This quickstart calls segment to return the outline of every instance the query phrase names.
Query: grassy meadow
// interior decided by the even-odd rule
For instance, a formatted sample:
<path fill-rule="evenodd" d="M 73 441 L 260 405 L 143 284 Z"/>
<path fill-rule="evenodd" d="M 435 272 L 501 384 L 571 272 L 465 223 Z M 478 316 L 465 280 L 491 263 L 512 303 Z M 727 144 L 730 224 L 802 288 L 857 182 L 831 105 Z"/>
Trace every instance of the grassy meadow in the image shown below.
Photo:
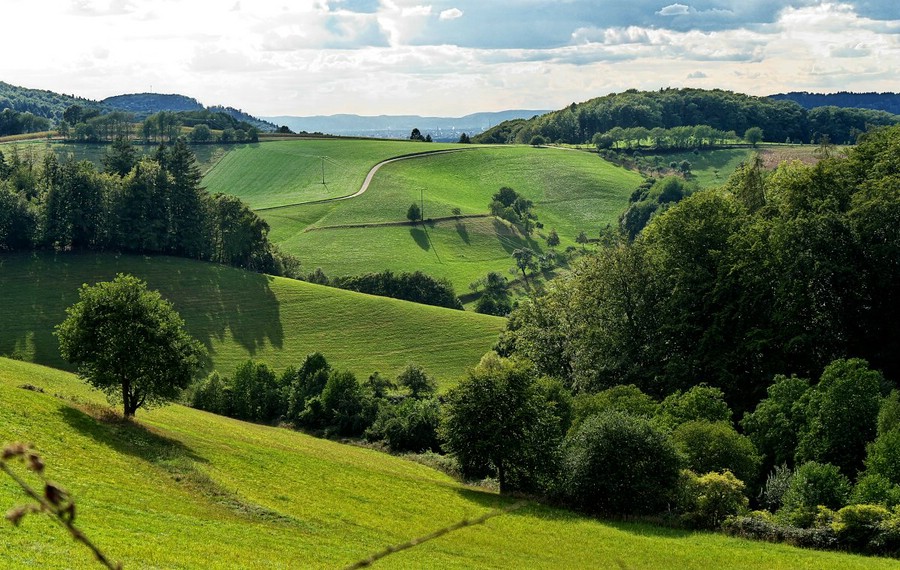
<path fill-rule="evenodd" d="M 395 156 L 460 147 L 456 145 L 402 141 L 358 140 L 348 139 L 294 139 L 239 146 L 227 153 L 204 178 L 203 184 L 211 192 L 219 192 L 236 195 L 255 209 L 269 208 L 350 195 L 359 190 L 369 170 L 379 162 Z M 323 184 L 323 161 L 325 172 L 325 184 Z"/>
<path fill-rule="evenodd" d="M 592 154 L 570 150 L 506 146 L 498 147 L 466 147 L 464 152 L 441 154 L 391 163 L 379 170 L 366 193 L 351 200 L 268 209 L 257 212 L 271 225 L 271 238 L 285 250 L 299 257 L 308 270 L 320 267 L 331 276 L 383 270 L 408 271 L 418 269 L 437 277 L 449 278 L 459 295 L 466 292 L 468 284 L 490 271 L 505 271 L 513 265 L 511 251 L 527 245 L 539 252 L 547 248 L 542 236 L 552 228 L 560 234 L 562 248 L 572 244 L 581 230 L 594 237 L 607 223 L 615 223 L 633 189 L 641 183 L 639 174 L 616 167 Z M 506 223 L 480 217 L 488 213 L 491 196 L 502 186 L 509 186 L 535 203 L 534 210 L 544 228 L 527 237 Z M 405 224 L 407 209 L 412 202 L 424 203 L 424 217 L 435 221 L 414 227 Z M 229 159 L 230 153 L 203 181 L 211 180 Z M 328 141 L 351 148 L 361 141 Z M 462 218 L 450 219 L 458 207 Z M 364 141 L 366 145 L 388 143 Z"/>
<path fill-rule="evenodd" d="M 208 348 L 211 358 L 210 367 L 229 375 L 239 363 L 251 357 L 266 363 L 279 372 L 290 364 L 299 365 L 308 353 L 321 351 L 335 368 L 351 370 L 363 379 L 376 370 L 393 377 L 407 364 L 414 361 L 436 376 L 443 389 L 456 383 L 492 346 L 505 323 L 504 319 L 349 292 L 283 278 L 265 276 L 218 265 L 173 258 L 99 254 L 23 254 L 0 256 L 0 290 L 4 299 L 0 306 L 0 355 L 15 355 L 23 359 L 60 368 L 68 367 L 59 354 L 53 327 L 65 318 L 65 308 L 77 301 L 79 286 L 113 278 L 119 272 L 135 274 L 173 303 L 186 322 L 188 331 Z"/>
<path fill-rule="evenodd" d="M 136 422 L 123 422 L 105 407 L 104 398 L 66 372 L 0 358 L 0 442 L 25 441 L 33 443 L 46 461 L 48 477 L 70 491 L 77 503 L 77 525 L 111 557 L 128 568 L 211 569 L 271 568 L 340 568 L 394 545 L 517 502 L 479 488 L 468 487 L 429 467 L 375 451 L 319 439 L 285 429 L 250 424 L 175 405 L 138 413 Z M 733 539 L 717 534 L 688 532 L 636 523 L 608 522 L 529 502 L 524 508 L 451 533 L 375 563 L 376 568 L 517 568 L 852 569 L 895 568 L 897 561 L 799 549 L 781 545 Z M 4 568 L 95 568 L 87 550 L 74 542 L 46 517 L 29 514 L 18 529 L 4 521 L 0 525 L 0 555 Z M 0 510 L 24 503 L 24 496 L 8 477 L 0 476 Z M 20 388 L 27 383 L 43 392 Z"/>

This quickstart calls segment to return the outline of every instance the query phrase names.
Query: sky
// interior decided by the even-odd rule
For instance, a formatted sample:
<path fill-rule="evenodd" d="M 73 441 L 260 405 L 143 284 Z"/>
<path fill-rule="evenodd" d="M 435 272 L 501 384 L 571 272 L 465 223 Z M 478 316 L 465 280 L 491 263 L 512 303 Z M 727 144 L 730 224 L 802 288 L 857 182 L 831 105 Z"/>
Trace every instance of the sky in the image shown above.
<path fill-rule="evenodd" d="M 194 97 L 206 105 L 230 105 L 257 116 L 338 114 L 410 114 L 446 116 L 511 109 L 552 109 L 630 88 L 651 90 L 669 87 L 721 88 L 757 96 L 790 91 L 900 91 L 900 0 L 113 0 L 4 0 L 0 82 L 98 99 L 131 92 L 176 93 Z"/>

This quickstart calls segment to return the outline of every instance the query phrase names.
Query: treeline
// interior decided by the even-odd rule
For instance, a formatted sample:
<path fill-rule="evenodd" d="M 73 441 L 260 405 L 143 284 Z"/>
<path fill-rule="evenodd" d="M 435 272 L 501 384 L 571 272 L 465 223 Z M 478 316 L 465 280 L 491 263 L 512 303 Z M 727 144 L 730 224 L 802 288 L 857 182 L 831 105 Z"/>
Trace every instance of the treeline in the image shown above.
<path fill-rule="evenodd" d="M 383 377 L 377 371 L 361 382 L 351 372 L 334 369 L 320 352 L 306 357 L 299 367 L 291 366 L 278 375 L 262 363 L 248 361 L 238 366 L 232 376 L 221 376 L 215 372 L 193 388 L 190 398 L 192 407 L 243 420 L 266 423 L 288 423 L 296 428 L 309 430 L 329 436 L 364 437 L 370 441 L 382 441 L 398 452 L 419 452 L 440 450 L 437 432 L 440 419 L 440 405 L 436 395 L 436 381 L 417 365 L 411 363 L 394 379 Z"/>
<path fill-rule="evenodd" d="M 259 130 L 254 126 L 241 122 L 222 112 L 214 112 L 206 110 L 173 112 L 163 111 L 150 115 L 140 123 L 136 123 L 133 115 L 127 112 L 117 111 L 101 114 L 99 110 L 74 105 L 67 109 L 57 127 L 60 136 L 70 140 L 89 143 L 110 142 L 120 139 L 139 140 L 147 144 L 153 143 L 172 142 L 182 136 L 185 128 L 190 128 L 188 135 L 191 142 L 197 144 L 217 142 L 222 144 L 254 142 L 258 141 Z"/>
<path fill-rule="evenodd" d="M 450 282 L 445 278 L 435 278 L 420 271 L 395 273 L 389 270 L 368 273 L 352 276 L 328 277 L 320 267 L 302 279 L 309 282 L 358 292 L 404 300 L 424 304 L 462 310 L 463 306 Z"/>
<path fill-rule="evenodd" d="M 502 144 L 509 143 L 528 144 L 536 135 L 550 142 L 578 144 L 590 142 L 599 133 L 606 133 L 615 128 L 669 129 L 705 125 L 716 131 L 741 134 L 752 128 L 760 128 L 764 134 L 764 140 L 778 142 L 815 142 L 826 135 L 835 143 L 854 142 L 853 134 L 863 133 L 870 126 L 895 125 L 900 119 L 889 113 L 864 109 L 841 109 L 841 125 L 832 125 L 822 113 L 811 113 L 795 102 L 756 97 L 721 90 L 663 89 L 657 92 L 642 92 L 631 90 L 594 99 L 528 120 L 507 121 L 473 138 L 473 142 Z"/>
<path fill-rule="evenodd" d="M 29 112 L 18 112 L 14 111 L 9 108 L 5 108 L 0 114 L 0 136 L 4 136 L 47 131 L 50 127 L 50 120 L 35 115 Z"/>
<path fill-rule="evenodd" d="M 107 152 L 102 173 L 88 161 L 58 161 L 54 153 L 46 153 L 40 161 L 20 153 L 14 147 L 7 157 L 0 151 L 0 251 L 25 251 L 35 249 L 113 251 L 166 254 L 216 262 L 275 275 L 295 276 L 300 265 L 296 260 L 278 250 L 268 239 L 268 225 L 236 197 L 220 194 L 211 195 L 200 187 L 201 175 L 194 156 L 183 139 L 178 139 L 172 147 L 161 146 L 152 157 L 138 159 L 136 149 L 126 140 L 120 138 Z"/>

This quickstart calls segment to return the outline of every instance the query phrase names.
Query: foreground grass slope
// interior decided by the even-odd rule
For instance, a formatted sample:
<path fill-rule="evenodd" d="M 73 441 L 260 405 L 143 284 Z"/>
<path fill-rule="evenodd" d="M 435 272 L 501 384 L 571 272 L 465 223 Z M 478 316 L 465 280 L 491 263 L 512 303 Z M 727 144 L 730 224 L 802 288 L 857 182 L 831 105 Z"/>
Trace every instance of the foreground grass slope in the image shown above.
<path fill-rule="evenodd" d="M 427 467 L 377 452 L 318 439 L 284 429 L 249 424 L 177 406 L 139 413 L 137 423 L 121 423 L 102 406 L 103 399 L 68 373 L 0 358 L 0 442 L 26 440 L 35 444 L 48 464 L 48 476 L 69 489 L 78 503 L 78 525 L 111 556 L 129 568 L 341 568 L 384 548 L 511 504 L 515 501 L 462 485 Z M 609 523 L 530 503 L 522 509 L 449 534 L 383 560 L 375 568 L 739 568 L 878 569 L 896 567 L 896 562 L 737 540 L 714 534 L 684 532 L 641 524 Z M 30 515 L 19 529 L 0 523 L 0 566 L 11 569 L 92 567 L 89 553 L 42 517 Z M 8 478 L 0 478 L 0 510 L 25 502 L 21 494 Z M 44 392 L 19 388 L 26 383 Z"/>
<path fill-rule="evenodd" d="M 0 324 L 0 355 L 15 354 L 24 359 L 65 369 L 52 328 L 65 318 L 65 308 L 75 302 L 80 284 L 108 280 L 119 272 L 135 274 L 173 303 L 185 320 L 189 331 L 209 349 L 213 368 L 230 374 L 238 363 L 252 357 L 280 370 L 291 364 L 299 365 L 307 354 L 320 350 L 336 368 L 349 369 L 363 379 L 376 370 L 393 377 L 409 362 L 421 363 L 445 387 L 456 383 L 493 344 L 505 323 L 503 319 L 361 294 L 184 259 L 101 254 L 25 254 L 0 257 Z"/>
<path fill-rule="evenodd" d="M 513 263 L 509 254 L 515 249 L 527 246 L 539 252 L 547 247 L 541 236 L 552 228 L 556 229 L 564 246 L 573 245 L 580 230 L 595 238 L 604 225 L 614 223 L 641 179 L 638 174 L 612 165 L 590 153 L 570 150 L 524 147 L 460 147 L 465 150 L 390 163 L 379 170 L 365 194 L 346 201 L 279 208 L 259 212 L 272 227 L 271 237 L 279 246 L 299 257 L 308 268 L 322 267 L 328 275 L 345 275 L 367 271 L 419 269 L 434 276 L 449 278 L 459 294 L 466 292 L 468 284 L 490 271 L 506 271 Z M 527 237 L 503 223 L 470 217 L 487 215 L 492 195 L 502 186 L 509 186 L 535 203 L 534 211 L 545 228 Z M 435 223 L 414 227 L 404 224 L 409 204 L 424 202 L 424 217 L 438 219 Z M 457 208 L 464 218 L 440 220 L 454 215 Z M 358 141 L 344 141 L 351 146 Z"/>

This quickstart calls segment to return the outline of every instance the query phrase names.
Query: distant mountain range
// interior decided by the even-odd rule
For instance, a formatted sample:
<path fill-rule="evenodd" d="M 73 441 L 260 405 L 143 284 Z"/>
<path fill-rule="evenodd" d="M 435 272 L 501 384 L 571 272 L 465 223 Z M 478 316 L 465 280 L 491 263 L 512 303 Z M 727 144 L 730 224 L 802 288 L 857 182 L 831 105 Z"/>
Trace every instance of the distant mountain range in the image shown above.
<path fill-rule="evenodd" d="M 861 93 L 843 92 L 828 94 L 801 92 L 791 92 L 770 95 L 769 98 L 777 100 L 792 100 L 807 109 L 826 106 L 831 106 L 849 108 L 861 108 L 884 111 L 900 115 L 900 94 L 889 92 L 880 93 L 872 92 Z"/>
<path fill-rule="evenodd" d="M 507 111 L 475 113 L 461 117 L 429 117 L 414 115 L 394 115 L 364 116 L 349 114 L 306 116 L 270 116 L 261 118 L 277 125 L 286 126 L 295 132 L 323 133 L 336 135 L 390 138 L 408 138 L 413 128 L 418 128 L 423 136 L 430 134 L 435 141 L 457 141 L 463 132 L 471 136 L 482 132 L 504 121 L 522 118 L 530 118 L 550 112 L 545 110 L 505 110 Z"/>

